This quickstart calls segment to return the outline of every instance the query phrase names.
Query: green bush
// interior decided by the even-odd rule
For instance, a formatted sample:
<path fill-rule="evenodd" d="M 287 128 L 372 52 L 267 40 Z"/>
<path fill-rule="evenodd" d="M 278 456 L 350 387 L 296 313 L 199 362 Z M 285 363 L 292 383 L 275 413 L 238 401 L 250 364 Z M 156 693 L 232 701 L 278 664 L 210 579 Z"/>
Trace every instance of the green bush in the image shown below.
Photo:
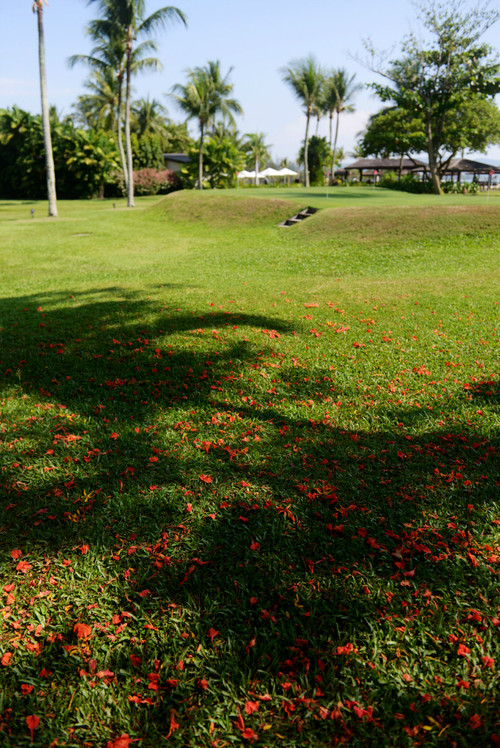
<path fill-rule="evenodd" d="M 175 172 L 171 170 L 156 170 L 152 168 L 143 168 L 145 169 L 134 170 L 134 193 L 139 196 L 163 194 L 182 189 L 183 185 L 180 176 Z M 126 188 L 122 172 L 116 172 L 111 189 L 106 191 L 106 196 L 110 196 L 126 195 Z"/>
<path fill-rule="evenodd" d="M 428 180 L 421 180 L 412 174 L 405 174 L 399 180 L 396 172 L 388 172 L 380 179 L 379 186 L 382 187 L 417 194 L 427 194 L 433 192 L 432 183 Z"/>

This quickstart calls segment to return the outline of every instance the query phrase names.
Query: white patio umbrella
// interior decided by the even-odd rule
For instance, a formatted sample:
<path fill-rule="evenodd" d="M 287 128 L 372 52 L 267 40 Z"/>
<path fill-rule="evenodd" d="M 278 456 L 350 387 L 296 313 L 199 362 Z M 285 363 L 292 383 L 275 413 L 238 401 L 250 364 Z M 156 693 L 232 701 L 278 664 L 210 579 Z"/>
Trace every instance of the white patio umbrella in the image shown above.
<path fill-rule="evenodd" d="M 255 177 L 255 171 L 251 172 L 246 170 L 241 170 L 237 175 L 237 179 Z"/>
<path fill-rule="evenodd" d="M 272 167 L 267 167 L 267 168 L 260 172 L 259 171 L 258 178 L 262 177 L 279 176 L 280 174 L 281 173 Z"/>
<path fill-rule="evenodd" d="M 283 176 L 297 176 L 298 172 L 292 170 L 286 167 L 284 167 L 277 172 L 278 175 Z"/>
<path fill-rule="evenodd" d="M 298 174 L 297 172 L 292 170 L 287 167 L 283 167 L 285 168 L 280 169 L 278 173 L 279 175 L 284 177 L 288 177 L 288 186 L 290 186 L 290 177 L 293 176 L 297 176 Z"/>

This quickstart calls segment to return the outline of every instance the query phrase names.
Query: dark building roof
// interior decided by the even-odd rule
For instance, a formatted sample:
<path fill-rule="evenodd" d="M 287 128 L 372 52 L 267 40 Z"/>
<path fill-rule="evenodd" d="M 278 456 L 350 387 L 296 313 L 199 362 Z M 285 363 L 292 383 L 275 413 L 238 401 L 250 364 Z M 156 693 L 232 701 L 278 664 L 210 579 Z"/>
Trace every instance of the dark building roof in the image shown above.
<path fill-rule="evenodd" d="M 481 173 L 486 174 L 493 170 L 496 173 L 500 173 L 500 167 L 469 159 L 457 159 L 452 160 L 446 171 L 451 172 Z"/>
<path fill-rule="evenodd" d="M 400 167 L 405 171 L 412 170 L 421 170 L 428 167 L 424 162 L 414 159 L 404 158 L 402 161 L 398 158 L 362 158 L 344 167 L 349 170 L 357 169 L 382 170 L 398 171 Z"/>
<path fill-rule="evenodd" d="M 187 154 L 181 153 L 164 153 L 163 155 L 165 160 L 169 160 L 174 162 L 183 163 L 190 163 L 191 159 Z"/>

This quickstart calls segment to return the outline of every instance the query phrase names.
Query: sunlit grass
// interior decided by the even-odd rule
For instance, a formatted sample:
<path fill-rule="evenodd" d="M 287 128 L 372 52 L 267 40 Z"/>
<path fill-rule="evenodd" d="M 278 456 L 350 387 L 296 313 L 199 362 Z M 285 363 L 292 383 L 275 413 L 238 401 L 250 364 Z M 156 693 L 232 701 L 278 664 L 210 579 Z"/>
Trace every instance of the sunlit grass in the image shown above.
<path fill-rule="evenodd" d="M 0 388 L 1 421 L 0 588 L 2 596 L 0 737 L 10 747 L 35 745 L 123 747 L 129 745 L 221 746 L 442 745 L 496 745 L 500 733 L 498 703 L 499 439 L 499 279 L 500 209 L 492 198 L 455 196 L 442 202 L 367 190 L 330 213 L 325 209 L 292 230 L 276 226 L 294 204 L 294 190 L 269 189 L 261 211 L 249 189 L 213 195 L 179 194 L 162 201 L 144 200 L 134 212 L 111 202 L 62 203 L 58 221 L 39 217 L 45 206 L 15 203 L 0 205 Z M 321 207 L 321 194 L 312 190 L 308 203 Z"/>

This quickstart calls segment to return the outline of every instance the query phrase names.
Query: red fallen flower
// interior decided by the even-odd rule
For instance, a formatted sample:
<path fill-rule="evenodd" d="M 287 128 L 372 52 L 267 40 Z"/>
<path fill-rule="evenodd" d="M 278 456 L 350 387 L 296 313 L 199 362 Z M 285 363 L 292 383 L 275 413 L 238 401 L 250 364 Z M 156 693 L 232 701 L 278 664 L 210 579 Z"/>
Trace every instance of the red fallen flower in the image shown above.
<path fill-rule="evenodd" d="M 348 643 L 347 645 L 343 646 L 338 646 L 337 649 L 336 654 L 341 655 L 346 655 L 352 652 L 354 648 L 352 643 Z"/>
<path fill-rule="evenodd" d="M 209 636 L 211 641 L 213 641 L 215 637 L 216 637 L 219 635 L 219 631 L 216 630 L 212 627 L 211 627 L 208 632 L 208 636 Z"/>
<path fill-rule="evenodd" d="M 482 726 L 482 722 L 480 716 L 477 714 L 475 714 L 470 717 L 469 721 L 469 725 L 470 725 L 472 729 L 476 729 Z"/>
<path fill-rule="evenodd" d="M 259 709 L 259 703 L 255 701 L 247 701 L 244 706 L 244 710 L 247 715 L 249 715 L 253 713 Z"/>
<path fill-rule="evenodd" d="M 258 735 L 250 728 L 245 728 L 242 732 L 242 737 L 246 740 L 247 740 L 251 743 L 258 738 Z"/>
<path fill-rule="evenodd" d="M 0 661 L 2 665 L 2 666 L 6 667 L 10 665 L 10 661 L 13 653 L 11 652 L 6 652 L 2 657 Z"/>
<path fill-rule="evenodd" d="M 15 549 L 11 551 L 11 556 L 14 561 L 22 555 L 22 551 L 19 549 Z"/>
<path fill-rule="evenodd" d="M 34 730 L 38 728 L 40 722 L 39 718 L 35 715 L 29 715 L 26 719 L 26 723 L 30 732 L 31 741 L 33 744 L 34 736 Z"/>
<path fill-rule="evenodd" d="M 108 741 L 106 748 L 129 748 L 130 742 L 130 738 L 128 734 L 123 734 L 114 740 Z"/>
<path fill-rule="evenodd" d="M 27 695 L 33 691 L 34 687 L 33 685 L 29 684 L 23 684 L 25 683 L 21 684 L 21 691 L 23 695 Z"/>
<path fill-rule="evenodd" d="M 119 436 L 119 434 L 115 432 L 113 432 L 110 434 L 110 438 L 116 440 Z"/>
<path fill-rule="evenodd" d="M 462 644 L 461 643 L 458 647 L 457 654 L 459 656 L 465 656 L 470 653 L 471 650 L 466 646 Z"/>
<path fill-rule="evenodd" d="M 175 717 L 176 713 L 174 709 L 172 709 L 170 715 L 170 728 L 169 732 L 167 736 L 166 735 L 167 739 L 171 736 L 174 731 L 180 727 L 179 723 L 176 722 L 176 718 Z"/>
<path fill-rule="evenodd" d="M 204 483 L 208 484 L 212 483 L 213 480 L 211 476 L 209 475 L 201 474 L 199 477 L 200 481 L 204 482 Z"/>
<path fill-rule="evenodd" d="M 28 572 L 32 567 L 33 566 L 26 561 L 21 561 L 16 565 L 16 570 L 22 572 L 23 574 Z"/>
<path fill-rule="evenodd" d="M 492 668 L 494 667 L 495 661 L 494 659 L 488 656 L 482 656 L 481 659 L 485 667 Z"/>
<path fill-rule="evenodd" d="M 76 634 L 77 638 L 82 638 L 86 639 L 91 635 L 92 631 L 92 627 L 86 624 L 82 623 L 76 623 L 73 630 Z"/>

